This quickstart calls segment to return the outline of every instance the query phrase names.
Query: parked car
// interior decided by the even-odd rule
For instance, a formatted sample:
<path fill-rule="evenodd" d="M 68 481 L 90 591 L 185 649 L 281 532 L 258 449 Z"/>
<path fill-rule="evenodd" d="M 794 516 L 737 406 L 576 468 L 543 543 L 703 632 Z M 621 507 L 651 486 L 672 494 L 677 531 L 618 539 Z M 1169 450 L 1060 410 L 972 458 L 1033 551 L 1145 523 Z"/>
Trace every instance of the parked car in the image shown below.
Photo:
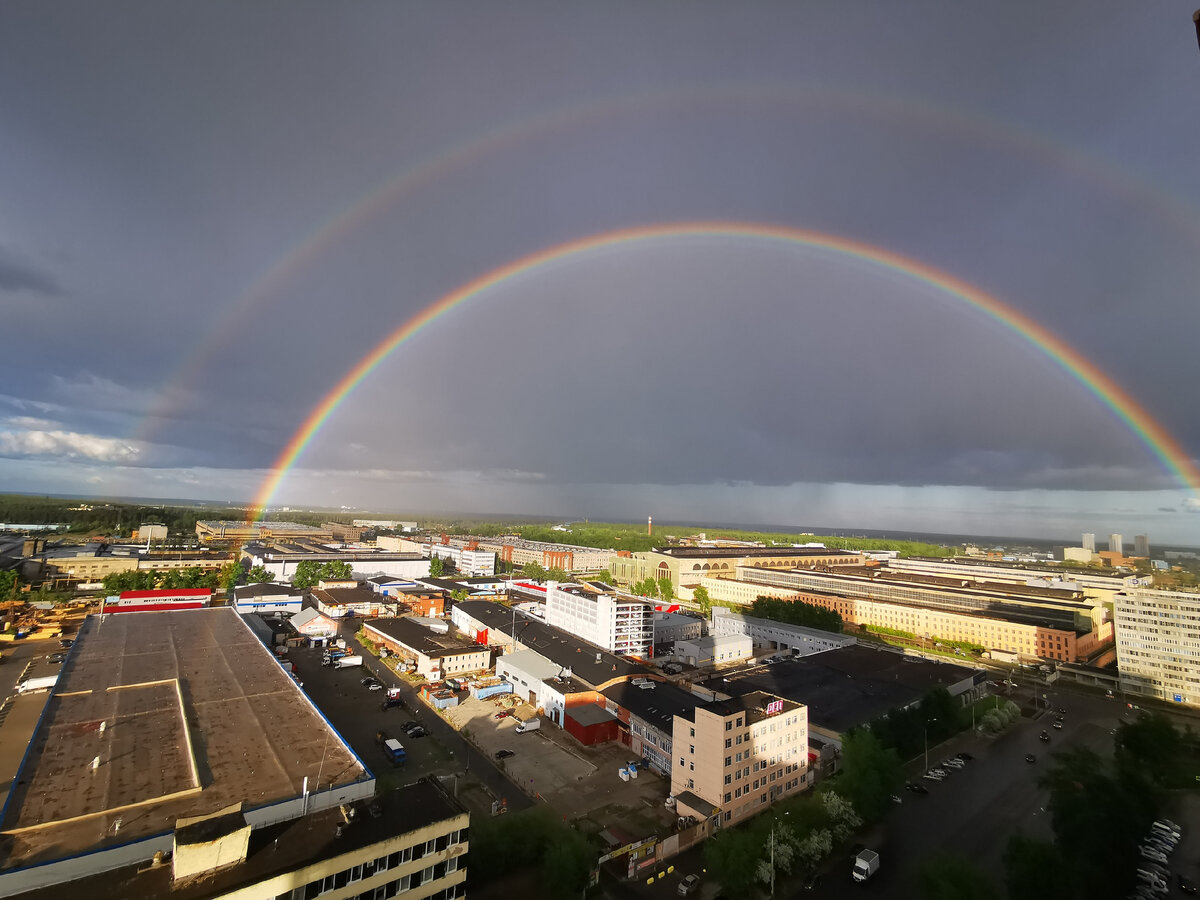
<path fill-rule="evenodd" d="M 1197 886 L 1182 875 L 1177 875 L 1177 887 L 1184 893 L 1190 895 L 1197 895 L 1198 891 Z"/>
<path fill-rule="evenodd" d="M 1052 724 L 1052 728 L 1060 730 L 1063 728 L 1063 723 L 1060 721 L 1056 721 Z"/>
<path fill-rule="evenodd" d="M 515 752 L 507 749 L 502 749 L 497 751 L 494 755 L 497 760 L 503 760 L 515 756 Z"/>
<path fill-rule="evenodd" d="M 54 664 L 60 664 L 65 660 L 67 655 L 64 653 L 54 653 L 47 657 L 47 662 Z"/>
<path fill-rule="evenodd" d="M 500 720 L 512 716 L 513 713 L 512 710 L 502 710 L 494 715 L 493 719 Z"/>
<path fill-rule="evenodd" d="M 423 737 L 427 735 L 427 730 L 423 727 L 418 725 L 416 727 L 409 729 L 406 733 L 409 737 L 414 739 Z"/>
<path fill-rule="evenodd" d="M 956 754 L 957 758 L 965 762 L 969 762 L 974 760 L 973 755 L 967 752 L 960 752 Z"/>
<path fill-rule="evenodd" d="M 1026 762 L 1032 764 L 1036 763 L 1036 756 L 1031 753 L 1030 754 L 1026 754 L 1025 759 Z"/>
<path fill-rule="evenodd" d="M 681 880 L 677 888 L 677 896 L 688 896 L 695 892 L 699 884 L 700 880 L 699 876 L 695 874 L 690 874 Z"/>
<path fill-rule="evenodd" d="M 905 789 L 914 793 L 927 795 L 929 793 L 927 788 L 922 785 L 910 782 L 905 784 Z"/>
<path fill-rule="evenodd" d="M 421 722 L 410 720 L 403 723 L 399 726 L 402 731 L 406 732 L 411 728 L 419 726 Z"/>
<path fill-rule="evenodd" d="M 59 641 L 61 649 L 67 649 L 73 646 L 73 639 L 63 639 Z"/>

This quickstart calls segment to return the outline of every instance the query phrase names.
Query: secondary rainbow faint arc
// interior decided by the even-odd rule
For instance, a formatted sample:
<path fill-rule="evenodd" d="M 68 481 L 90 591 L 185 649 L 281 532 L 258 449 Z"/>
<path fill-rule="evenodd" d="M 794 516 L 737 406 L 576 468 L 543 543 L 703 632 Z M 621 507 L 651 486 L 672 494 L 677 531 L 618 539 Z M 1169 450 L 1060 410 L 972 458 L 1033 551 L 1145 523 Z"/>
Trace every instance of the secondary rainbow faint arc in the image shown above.
<path fill-rule="evenodd" d="M 517 276 L 582 253 L 647 240 L 686 237 L 738 237 L 784 242 L 839 254 L 909 276 L 970 305 L 1043 351 L 1111 410 L 1182 483 L 1200 497 L 1200 469 L 1171 434 L 1111 378 L 1071 346 L 1037 322 L 975 286 L 930 265 L 862 241 L 806 229 L 754 223 L 713 221 L 693 221 L 632 227 L 599 233 L 551 246 L 494 269 L 448 293 L 397 328 L 348 371 L 310 413 L 282 451 L 260 489 L 250 510 L 249 521 L 258 520 L 304 449 L 345 398 L 394 350 L 437 318 L 466 301 Z"/>

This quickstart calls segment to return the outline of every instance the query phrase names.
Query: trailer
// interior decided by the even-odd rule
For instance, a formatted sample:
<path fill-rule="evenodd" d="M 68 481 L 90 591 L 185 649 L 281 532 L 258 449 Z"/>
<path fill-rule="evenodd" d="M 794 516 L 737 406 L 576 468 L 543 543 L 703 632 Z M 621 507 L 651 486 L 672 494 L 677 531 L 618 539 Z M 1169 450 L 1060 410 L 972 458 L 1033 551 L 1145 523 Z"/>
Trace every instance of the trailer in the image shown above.
<path fill-rule="evenodd" d="M 353 667 L 361 667 L 363 664 L 363 658 L 360 654 L 353 656 L 344 656 L 333 663 L 334 667 L 338 669 Z"/>
<path fill-rule="evenodd" d="M 52 689 L 56 684 L 59 678 L 58 674 L 31 678 L 21 682 L 17 686 L 17 693 L 22 694 L 33 693 Z"/>

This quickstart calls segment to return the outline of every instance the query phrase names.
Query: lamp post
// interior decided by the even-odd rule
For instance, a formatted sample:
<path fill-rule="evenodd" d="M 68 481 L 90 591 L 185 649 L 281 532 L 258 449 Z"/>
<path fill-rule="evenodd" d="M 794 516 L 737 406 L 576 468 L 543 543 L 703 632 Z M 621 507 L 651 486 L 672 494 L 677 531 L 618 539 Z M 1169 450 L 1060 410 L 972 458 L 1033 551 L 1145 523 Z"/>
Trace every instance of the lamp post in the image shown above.
<path fill-rule="evenodd" d="M 776 834 L 776 829 L 779 823 L 777 815 L 773 821 L 769 842 L 770 842 L 770 870 L 771 880 L 770 895 L 773 899 L 775 895 L 775 874 L 776 870 L 774 861 L 775 849 L 777 839 Z M 790 813 L 784 812 L 785 817 Z"/>
<path fill-rule="evenodd" d="M 925 762 L 925 771 L 929 772 L 928 749 L 928 725 L 933 722 L 938 722 L 936 717 L 926 721 L 924 728 Z"/>

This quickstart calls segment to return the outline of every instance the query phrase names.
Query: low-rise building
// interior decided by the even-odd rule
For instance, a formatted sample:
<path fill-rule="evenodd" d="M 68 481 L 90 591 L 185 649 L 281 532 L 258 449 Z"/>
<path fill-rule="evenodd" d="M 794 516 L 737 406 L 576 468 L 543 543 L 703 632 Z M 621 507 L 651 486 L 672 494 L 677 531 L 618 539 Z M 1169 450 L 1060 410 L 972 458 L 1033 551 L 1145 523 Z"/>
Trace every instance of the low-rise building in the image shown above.
<path fill-rule="evenodd" d="M 786 652 L 799 656 L 852 645 L 858 641 L 853 636 L 834 633 L 747 615 L 735 610 L 719 606 L 712 609 L 710 631 L 714 635 L 737 635 L 747 637 L 755 647 L 774 652 Z"/>
<path fill-rule="evenodd" d="M 298 613 L 303 608 L 304 592 L 289 585 L 278 585 L 271 583 L 258 583 L 234 587 L 232 594 L 232 603 L 239 613 L 265 613 L 276 612 L 290 614 Z"/>
<path fill-rule="evenodd" d="M 727 634 L 714 634 L 689 640 L 676 642 L 673 657 L 678 661 L 700 668 L 727 665 L 750 659 L 753 655 L 753 647 L 751 639 L 748 635 L 729 633 Z"/>
<path fill-rule="evenodd" d="M 739 565 L 748 565 L 769 569 L 816 568 L 823 569 L 840 566 L 858 566 L 864 564 L 863 556 L 858 552 L 809 547 L 800 548 L 760 547 L 667 547 L 639 553 L 620 552 L 609 559 L 609 568 L 616 582 L 628 585 L 648 578 L 669 580 L 676 591 L 683 587 L 698 587 L 706 577 L 733 578 Z"/>
<path fill-rule="evenodd" d="M 722 826 L 736 823 L 768 808 L 772 803 L 802 791 L 808 786 L 808 709 L 800 703 L 763 692 L 756 692 L 696 706 L 691 712 L 677 715 L 673 724 L 674 746 L 671 787 L 680 815 L 690 814 L 701 820 L 715 806 Z"/>
<path fill-rule="evenodd" d="M 336 619 L 351 616 L 369 617 L 384 616 L 396 616 L 399 604 L 396 598 L 379 594 L 363 586 L 346 587 L 312 588 L 309 593 L 318 610 L 326 616 Z"/>
<path fill-rule="evenodd" d="M 429 575 L 429 560 L 413 553 L 393 553 L 365 548 L 332 549 L 312 542 L 294 541 L 288 542 L 276 541 L 272 543 L 254 542 L 242 547 L 242 557 L 251 566 L 261 566 L 273 575 L 276 581 L 292 581 L 298 565 L 304 562 L 324 563 L 331 562 L 346 562 L 354 574 L 364 576 L 387 575 L 408 580 L 415 580 Z"/>
<path fill-rule="evenodd" d="M 332 540 L 332 534 L 328 529 L 291 522 L 276 522 L 214 521 L 210 520 L 197 522 L 196 527 L 196 535 L 203 542 L 222 541 L 236 543 L 265 540 L 302 538 L 319 542 Z"/>
<path fill-rule="evenodd" d="M 697 616 L 683 614 L 676 612 L 664 612 L 654 611 L 653 616 L 654 640 L 655 645 L 667 644 L 682 640 L 693 640 L 703 636 L 705 623 L 703 619 Z"/>
<path fill-rule="evenodd" d="M 451 676 L 484 671 L 492 666 L 492 653 L 486 646 L 450 633 L 447 623 L 439 623 L 444 629 L 424 626 L 408 618 L 380 618 L 363 624 L 364 629 L 372 641 L 405 659 L 415 661 L 417 673 L 430 680 L 436 680 Z"/>
<path fill-rule="evenodd" d="M 326 639 L 336 636 L 338 629 L 337 621 L 321 613 L 318 609 L 311 607 L 305 607 L 299 612 L 293 615 L 289 621 L 289 625 L 300 635 L 317 643 L 321 643 Z"/>

